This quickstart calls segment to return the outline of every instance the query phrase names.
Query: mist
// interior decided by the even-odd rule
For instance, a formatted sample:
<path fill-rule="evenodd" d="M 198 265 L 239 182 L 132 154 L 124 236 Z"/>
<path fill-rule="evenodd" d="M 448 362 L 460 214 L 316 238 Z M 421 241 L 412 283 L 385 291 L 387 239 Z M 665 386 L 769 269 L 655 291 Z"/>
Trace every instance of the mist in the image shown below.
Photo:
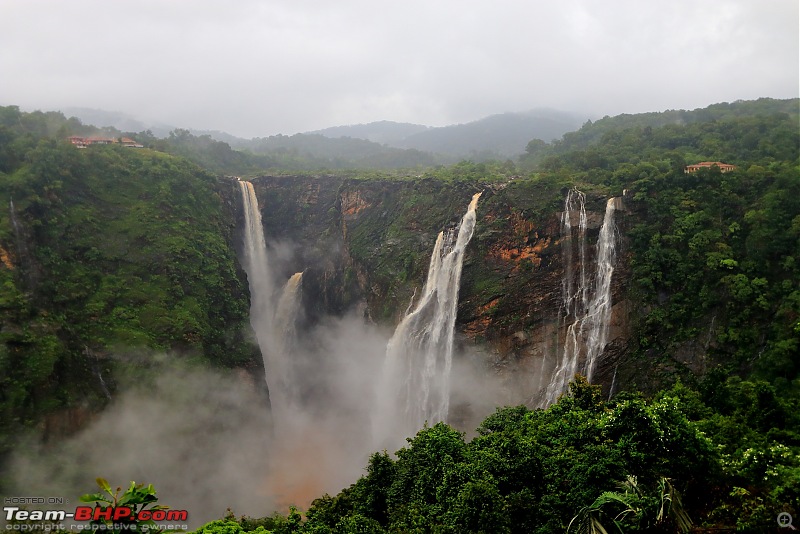
<path fill-rule="evenodd" d="M 216 370 L 189 365 L 174 355 L 162 355 L 141 363 L 158 376 L 152 380 L 122 383 L 109 406 L 79 433 L 46 445 L 31 436 L 23 439 L 11 458 L 11 494 L 61 496 L 74 505 L 80 495 L 97 491 L 95 477 L 107 478 L 113 487 L 126 487 L 131 481 L 155 485 L 160 504 L 189 511 L 190 529 L 224 516 L 228 507 L 237 515 L 263 517 L 277 511 L 285 514 L 291 504 L 305 510 L 315 498 L 339 492 L 364 474 L 369 455 L 379 450 L 374 442 L 371 422 L 374 418 L 376 391 L 391 331 L 371 324 L 355 314 L 329 319 L 299 334 L 290 351 L 292 374 L 300 399 L 272 417 L 251 376 L 243 372 Z M 485 362 L 477 351 L 456 354 L 452 373 L 453 423 L 464 432 L 470 431 L 504 399 L 499 382 L 488 377 Z M 398 434 L 391 441 L 390 454 L 406 444 L 406 436 Z"/>
<path fill-rule="evenodd" d="M 81 494 L 97 492 L 95 477 L 105 477 L 112 486 L 126 487 L 131 481 L 155 485 L 160 503 L 175 509 L 189 509 L 189 525 L 194 526 L 223 515 L 228 505 L 244 513 L 258 513 L 274 505 L 267 486 L 269 439 L 269 413 L 252 380 L 244 373 L 215 371 L 188 365 L 174 355 L 162 355 L 155 360 L 150 359 L 145 364 L 159 375 L 154 379 L 120 385 L 120 390 L 108 407 L 80 432 L 52 443 L 43 443 L 30 436 L 24 439 L 12 455 L 10 473 L 10 494 L 64 497 L 73 506 Z"/>

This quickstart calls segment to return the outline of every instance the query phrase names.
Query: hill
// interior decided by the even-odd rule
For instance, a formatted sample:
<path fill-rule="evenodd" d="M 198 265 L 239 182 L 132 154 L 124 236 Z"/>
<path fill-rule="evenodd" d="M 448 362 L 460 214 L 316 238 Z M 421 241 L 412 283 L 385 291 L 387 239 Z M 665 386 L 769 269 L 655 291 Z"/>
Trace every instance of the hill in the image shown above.
<path fill-rule="evenodd" d="M 429 129 L 410 136 L 402 142 L 400 146 L 461 157 L 468 157 L 481 160 L 494 157 L 504 158 L 517 156 L 523 153 L 526 145 L 533 138 L 548 140 L 556 139 L 580 126 L 580 121 L 573 115 L 543 110 L 520 113 L 507 113 L 494 115 L 469 123 Z"/>
<path fill-rule="evenodd" d="M 381 144 L 385 144 L 396 147 L 402 147 L 403 140 L 413 135 L 429 129 L 429 127 L 423 125 L 408 123 L 399 123 L 391 121 L 378 121 L 373 123 L 344 126 L 335 126 L 307 133 L 322 135 L 329 138 L 349 137 L 359 139 L 363 139 Z"/>
<path fill-rule="evenodd" d="M 352 138 L 368 140 L 398 148 L 414 149 L 425 152 L 446 155 L 452 158 L 467 158 L 479 161 L 512 157 L 522 154 L 530 138 L 537 138 L 549 141 L 560 138 L 564 134 L 579 127 L 581 123 L 576 116 L 568 113 L 542 109 L 525 112 L 497 114 L 467 123 L 440 127 L 430 127 L 414 124 L 384 121 L 348 126 L 340 126 L 312 132 L 329 138 Z"/>
<path fill-rule="evenodd" d="M 217 178 L 183 158 L 148 149 L 132 149 L 117 145 L 95 146 L 80 151 L 63 138 L 48 136 L 47 129 L 62 132 L 70 127 L 84 127 L 57 114 L 23 113 L 14 107 L 0 108 L 0 201 L 6 209 L 0 210 L 0 424 L 0 461 L 22 431 L 45 420 L 44 433 L 55 439 L 70 428 L 62 421 L 87 419 L 111 400 L 117 381 L 137 359 L 118 356 L 137 354 L 141 362 L 149 359 L 143 355 L 165 352 L 224 368 L 241 367 L 260 376 L 261 356 L 247 340 L 249 299 L 246 279 L 236 260 L 228 210 L 219 195 Z M 133 374 L 141 379 L 141 368 Z"/>

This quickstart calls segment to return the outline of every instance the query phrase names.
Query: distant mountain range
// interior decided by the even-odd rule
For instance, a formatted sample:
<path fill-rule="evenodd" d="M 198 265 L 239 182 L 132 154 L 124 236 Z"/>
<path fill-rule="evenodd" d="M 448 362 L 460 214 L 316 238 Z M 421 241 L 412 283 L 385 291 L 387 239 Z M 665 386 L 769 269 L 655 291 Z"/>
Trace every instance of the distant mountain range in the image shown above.
<path fill-rule="evenodd" d="M 565 133 L 577 130 L 586 119 L 573 114 L 547 109 L 538 109 L 524 112 L 498 114 L 467 123 L 440 127 L 431 127 L 418 124 L 381 121 L 364 124 L 338 126 L 291 136 L 295 141 L 299 141 L 298 136 L 321 136 L 331 139 L 347 138 L 368 141 L 393 148 L 412 149 L 433 154 L 441 154 L 451 159 L 465 157 L 478 160 L 513 157 L 523 154 L 529 141 L 536 138 L 548 141 L 561 138 Z M 109 126 L 124 132 L 137 132 L 149 130 L 157 137 L 167 137 L 176 127 L 163 124 L 149 124 L 124 113 L 74 107 L 60 110 L 68 117 L 75 116 L 85 124 L 92 124 L 100 127 Z M 190 129 L 191 134 L 199 136 L 207 135 L 216 140 L 225 142 L 236 148 L 250 148 L 255 140 L 247 140 L 224 132 Z"/>
<path fill-rule="evenodd" d="M 428 126 L 409 123 L 401 123 L 384 120 L 370 123 L 344 126 L 336 126 L 310 132 L 306 134 L 316 134 L 331 138 L 338 138 L 347 137 L 366 140 L 395 147 L 399 147 L 404 140 L 414 135 L 433 128 Z"/>
<path fill-rule="evenodd" d="M 339 126 L 311 132 L 331 138 L 348 137 L 358 139 L 364 139 L 398 148 L 410 149 L 461 157 L 473 156 L 482 159 L 495 156 L 511 157 L 523 154 L 529 141 L 537 138 L 548 142 L 560 138 L 566 133 L 578 129 L 585 120 L 573 114 L 546 109 L 539 109 L 526 112 L 506 113 L 494 115 L 469 123 L 439 127 L 431 127 L 415 124 L 384 121 L 348 126 Z"/>

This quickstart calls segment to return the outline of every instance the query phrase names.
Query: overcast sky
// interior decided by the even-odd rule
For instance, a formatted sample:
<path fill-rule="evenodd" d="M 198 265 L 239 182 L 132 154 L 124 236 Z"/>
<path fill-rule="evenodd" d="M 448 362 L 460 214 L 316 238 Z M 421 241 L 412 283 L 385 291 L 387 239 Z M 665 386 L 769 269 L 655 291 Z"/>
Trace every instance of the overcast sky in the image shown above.
<path fill-rule="evenodd" d="M 336 125 L 388 120 L 440 125 L 467 122 L 494 113 L 549 107 L 595 116 L 704 107 L 713 103 L 762 97 L 787 98 L 800 96 L 798 0 L 255 0 L 0 0 L 0 104 L 47 110 L 78 106 L 124 112 L 142 119 L 190 128 L 223 130 L 244 137 L 289 134 Z"/>

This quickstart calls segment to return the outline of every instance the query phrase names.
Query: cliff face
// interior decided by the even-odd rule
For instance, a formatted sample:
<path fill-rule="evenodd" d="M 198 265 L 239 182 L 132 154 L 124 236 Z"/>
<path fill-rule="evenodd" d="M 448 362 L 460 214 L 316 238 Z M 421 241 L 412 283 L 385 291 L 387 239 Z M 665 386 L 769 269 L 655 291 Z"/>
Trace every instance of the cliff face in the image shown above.
<path fill-rule="evenodd" d="M 424 282 L 433 245 L 439 230 L 458 223 L 472 195 L 482 188 L 474 183 L 447 182 L 430 179 L 386 181 L 352 180 L 339 177 L 267 176 L 253 180 L 261 209 L 266 238 L 272 245 L 281 276 L 287 278 L 294 272 L 305 270 L 303 295 L 307 320 L 312 322 L 327 314 L 340 314 L 356 308 L 366 319 L 393 327 Z M 504 184 L 486 184 L 478 206 L 478 222 L 464 262 L 457 322 L 457 339 L 462 349 L 478 352 L 507 385 L 508 401 L 536 404 L 563 349 L 566 325 L 562 315 L 562 284 L 567 268 L 560 223 L 566 189 L 529 180 L 511 181 Z M 612 314 L 607 355 L 595 372 L 595 381 L 610 388 L 616 364 L 627 350 L 631 307 L 625 291 L 629 263 L 625 235 L 628 215 L 620 198 L 616 215 L 618 254 L 612 285 Z M 587 193 L 586 274 L 594 277 L 595 247 L 603 218 L 607 197 L 598 191 Z M 572 256 L 572 272 L 578 272 L 578 256 Z"/>
<path fill-rule="evenodd" d="M 147 380 L 142 368 L 162 354 L 201 361 L 220 368 L 247 368 L 255 376 L 263 376 L 259 355 L 246 337 L 248 310 L 247 282 L 232 249 L 232 215 L 220 202 L 220 182 L 188 162 L 148 150 L 132 151 L 117 146 L 80 151 L 69 145 L 44 142 L 24 160 L 32 162 L 9 176 L 0 197 L 0 283 L 0 458 L 14 443 L 14 435 L 40 424 L 44 438 L 53 439 L 78 429 L 116 397 L 126 384 Z"/>

